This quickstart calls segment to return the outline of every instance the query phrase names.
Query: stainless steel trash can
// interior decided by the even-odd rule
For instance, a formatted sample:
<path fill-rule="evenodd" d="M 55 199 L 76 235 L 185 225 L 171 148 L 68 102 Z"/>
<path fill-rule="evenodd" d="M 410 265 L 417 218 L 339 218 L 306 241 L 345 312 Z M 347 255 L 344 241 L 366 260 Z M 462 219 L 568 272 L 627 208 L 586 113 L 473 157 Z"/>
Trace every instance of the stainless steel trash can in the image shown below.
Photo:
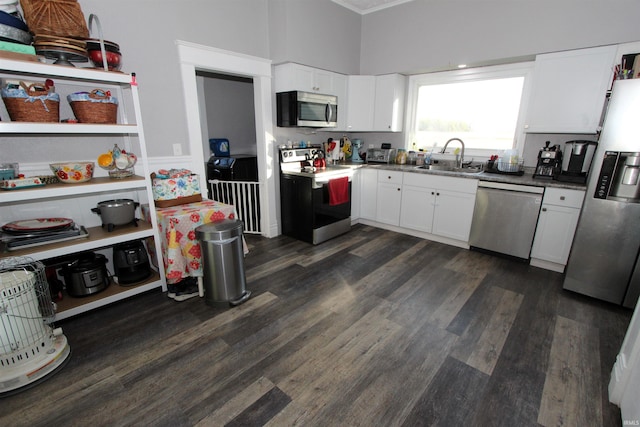
<path fill-rule="evenodd" d="M 201 244 L 204 279 L 204 295 L 206 304 L 214 306 L 227 305 L 235 306 L 244 302 L 250 297 L 250 291 L 246 291 L 246 280 L 244 266 L 244 257 L 242 233 L 243 227 L 242 221 L 236 220 L 226 220 L 218 222 L 205 224 L 196 228 L 196 236 Z"/>

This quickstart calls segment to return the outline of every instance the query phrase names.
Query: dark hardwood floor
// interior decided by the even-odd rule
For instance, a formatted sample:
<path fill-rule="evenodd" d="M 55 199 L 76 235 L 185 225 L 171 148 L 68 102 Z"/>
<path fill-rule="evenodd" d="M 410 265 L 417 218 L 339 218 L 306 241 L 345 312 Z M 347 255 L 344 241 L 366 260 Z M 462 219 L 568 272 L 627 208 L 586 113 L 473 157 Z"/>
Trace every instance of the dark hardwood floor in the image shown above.
<path fill-rule="evenodd" d="M 236 308 L 210 308 L 199 297 L 178 303 L 157 290 L 59 323 L 73 348 L 70 361 L 60 372 L 36 386 L 0 400 L 0 426 L 109 426 L 132 425 L 175 426 L 292 426 L 459 426 L 621 426 L 619 409 L 608 402 L 607 389 L 610 373 L 630 319 L 631 311 L 562 290 L 562 275 L 514 261 L 360 225 L 347 234 L 315 247 L 283 236 L 270 240 L 246 234 L 250 250 L 245 261 L 250 300 Z"/>

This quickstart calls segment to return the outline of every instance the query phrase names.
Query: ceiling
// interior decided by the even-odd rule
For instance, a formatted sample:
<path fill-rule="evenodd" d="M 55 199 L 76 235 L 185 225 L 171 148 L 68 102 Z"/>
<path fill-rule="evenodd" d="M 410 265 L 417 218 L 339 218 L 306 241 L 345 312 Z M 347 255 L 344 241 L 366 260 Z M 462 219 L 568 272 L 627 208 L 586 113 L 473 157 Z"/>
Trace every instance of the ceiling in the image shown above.
<path fill-rule="evenodd" d="M 404 3 L 408 2 L 413 0 L 331 0 L 334 2 L 344 7 L 349 9 L 362 15 L 384 9 Z"/>

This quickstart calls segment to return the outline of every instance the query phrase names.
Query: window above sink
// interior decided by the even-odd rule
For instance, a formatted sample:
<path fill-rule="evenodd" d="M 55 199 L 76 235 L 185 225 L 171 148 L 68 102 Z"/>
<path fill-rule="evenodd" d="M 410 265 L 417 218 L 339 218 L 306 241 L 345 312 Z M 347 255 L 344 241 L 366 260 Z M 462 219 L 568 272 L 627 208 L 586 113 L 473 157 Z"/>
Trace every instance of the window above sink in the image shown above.
<path fill-rule="evenodd" d="M 441 151 L 446 141 L 455 137 L 464 140 L 467 152 L 466 156 L 486 156 L 518 147 L 522 127 L 521 106 L 526 105 L 525 100 L 533 62 L 452 71 L 411 76 L 409 80 L 408 125 L 407 139 L 404 145 L 410 150 L 421 149 L 436 152 Z"/>

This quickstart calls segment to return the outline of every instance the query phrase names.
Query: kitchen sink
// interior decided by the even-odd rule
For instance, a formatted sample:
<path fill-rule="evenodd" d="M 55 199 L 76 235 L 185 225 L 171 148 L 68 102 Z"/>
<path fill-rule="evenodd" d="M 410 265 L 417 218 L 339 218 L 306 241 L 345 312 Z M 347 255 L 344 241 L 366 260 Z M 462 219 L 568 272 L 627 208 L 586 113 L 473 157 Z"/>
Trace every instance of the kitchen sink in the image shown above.
<path fill-rule="evenodd" d="M 416 169 L 428 170 L 446 172 L 456 173 L 471 174 L 479 174 L 483 172 L 483 168 L 482 165 L 474 165 L 472 164 L 461 167 L 457 167 L 447 164 L 432 164 L 430 165 L 425 165 L 417 166 Z"/>

